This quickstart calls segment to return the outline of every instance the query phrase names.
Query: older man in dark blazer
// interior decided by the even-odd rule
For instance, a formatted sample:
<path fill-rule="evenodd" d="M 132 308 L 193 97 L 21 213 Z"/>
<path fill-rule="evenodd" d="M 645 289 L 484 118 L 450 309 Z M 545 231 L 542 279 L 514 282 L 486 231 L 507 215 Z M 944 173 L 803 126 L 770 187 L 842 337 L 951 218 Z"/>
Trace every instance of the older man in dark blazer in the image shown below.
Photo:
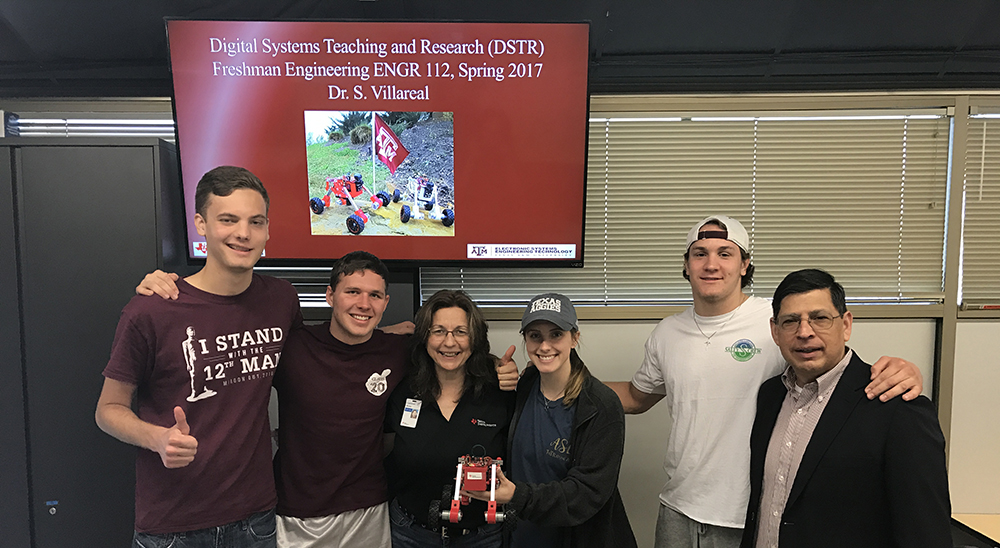
<path fill-rule="evenodd" d="M 951 547 L 950 508 L 943 439 L 932 402 L 922 396 L 908 403 L 898 398 L 885 403 L 865 397 L 864 387 L 870 382 L 870 367 L 845 345 L 851 334 L 852 316 L 846 308 L 844 289 L 827 273 L 816 269 L 790 273 L 776 289 L 773 302 L 772 335 L 788 365 L 784 373 L 765 382 L 759 391 L 756 417 L 751 434 L 751 494 L 741 548 L 785 547 Z"/>

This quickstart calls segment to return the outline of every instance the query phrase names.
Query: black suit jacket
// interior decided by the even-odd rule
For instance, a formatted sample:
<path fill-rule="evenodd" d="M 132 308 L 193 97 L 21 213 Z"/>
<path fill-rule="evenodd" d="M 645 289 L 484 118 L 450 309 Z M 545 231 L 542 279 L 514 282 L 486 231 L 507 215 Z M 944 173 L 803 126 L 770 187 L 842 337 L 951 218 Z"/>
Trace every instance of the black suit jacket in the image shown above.
<path fill-rule="evenodd" d="M 944 441 L 932 402 L 922 396 L 908 403 L 898 397 L 884 403 L 867 399 L 863 388 L 870 382 L 870 366 L 854 354 L 832 394 L 806 448 L 783 513 L 779 536 L 779 547 L 837 548 L 880 547 L 951 547 L 949 494 L 945 464 Z M 756 416 L 751 435 L 751 494 L 741 548 L 753 548 L 756 537 L 765 458 L 769 441 L 787 390 L 779 376 L 767 380 L 759 390 Z"/>

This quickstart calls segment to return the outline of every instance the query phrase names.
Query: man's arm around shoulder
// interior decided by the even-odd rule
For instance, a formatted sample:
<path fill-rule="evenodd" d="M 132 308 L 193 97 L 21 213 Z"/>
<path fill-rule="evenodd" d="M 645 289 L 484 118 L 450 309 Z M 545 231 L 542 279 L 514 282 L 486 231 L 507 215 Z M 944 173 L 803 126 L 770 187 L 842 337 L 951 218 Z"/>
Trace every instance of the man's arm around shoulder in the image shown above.
<path fill-rule="evenodd" d="M 617 382 L 610 382 L 604 383 L 616 393 L 621 401 L 625 414 L 641 414 L 653 407 L 658 402 L 665 397 L 663 394 L 655 394 L 642 392 L 631 382 Z"/>

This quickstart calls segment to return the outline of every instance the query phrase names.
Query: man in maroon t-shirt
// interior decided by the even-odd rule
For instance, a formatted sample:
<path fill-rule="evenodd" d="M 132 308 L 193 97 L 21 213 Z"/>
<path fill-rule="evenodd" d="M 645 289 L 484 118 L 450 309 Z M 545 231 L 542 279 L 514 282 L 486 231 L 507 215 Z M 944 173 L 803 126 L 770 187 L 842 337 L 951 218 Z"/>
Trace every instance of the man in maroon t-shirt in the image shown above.
<path fill-rule="evenodd" d="M 278 493 L 277 522 L 279 545 L 283 548 L 358 546 L 389 548 L 390 543 L 386 480 L 383 466 L 382 425 L 388 396 L 405 375 L 408 365 L 409 337 L 376 330 L 388 303 L 387 284 L 388 270 L 379 258 L 361 250 L 344 255 L 333 267 L 325 298 L 332 309 L 331 321 L 296 330 L 289 339 L 274 381 L 279 403 L 278 451 L 273 462 Z"/>
<path fill-rule="evenodd" d="M 221 166 L 206 173 L 196 188 L 194 226 L 206 239 L 208 251 L 204 268 L 177 284 L 176 300 L 136 296 L 122 311 L 96 412 L 96 423 L 108 434 L 141 448 L 136 458 L 136 519 L 133 546 L 172 545 L 182 534 L 188 542 L 210 544 L 216 538 L 227 538 L 235 546 L 260 548 L 276 546 L 274 508 L 276 496 L 270 465 L 270 442 L 267 409 L 271 380 L 288 333 L 302 323 L 296 292 L 288 282 L 252 273 L 268 238 L 268 195 L 258 178 L 244 168 Z"/>

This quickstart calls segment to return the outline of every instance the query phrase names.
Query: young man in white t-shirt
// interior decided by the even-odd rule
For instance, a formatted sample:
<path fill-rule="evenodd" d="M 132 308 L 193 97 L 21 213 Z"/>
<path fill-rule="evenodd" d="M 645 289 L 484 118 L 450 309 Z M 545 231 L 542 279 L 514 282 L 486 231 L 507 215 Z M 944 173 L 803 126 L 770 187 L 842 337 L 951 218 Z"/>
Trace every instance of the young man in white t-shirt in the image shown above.
<path fill-rule="evenodd" d="M 668 478 L 661 493 L 655 547 L 737 547 L 740 543 L 749 493 L 749 434 L 754 420 L 756 395 L 763 381 L 781 372 L 786 363 L 769 335 L 770 303 L 765 299 L 747 295 L 742 290 L 751 283 L 754 268 L 749 253 L 749 236 L 737 219 L 715 214 L 698 222 L 688 233 L 683 275 L 691 284 L 694 306 L 663 320 L 654 329 L 645 345 L 645 359 L 631 381 L 607 383 L 620 397 L 626 413 L 643 413 L 664 398 L 671 409 L 671 424 L 664 467 Z M 882 357 L 872 366 L 873 382 L 865 389 L 870 399 L 880 394 L 883 401 L 902 394 L 909 401 L 922 391 L 922 379 L 916 366 L 902 359 Z"/>

